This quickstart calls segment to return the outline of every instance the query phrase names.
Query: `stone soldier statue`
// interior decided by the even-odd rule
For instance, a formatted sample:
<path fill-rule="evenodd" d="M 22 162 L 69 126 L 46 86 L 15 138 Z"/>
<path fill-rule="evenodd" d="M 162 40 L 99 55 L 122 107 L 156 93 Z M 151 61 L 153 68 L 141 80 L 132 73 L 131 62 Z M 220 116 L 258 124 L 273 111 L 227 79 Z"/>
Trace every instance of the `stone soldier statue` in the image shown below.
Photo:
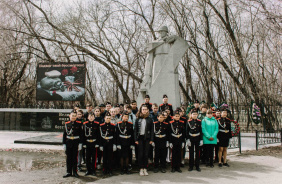
<path fill-rule="evenodd" d="M 158 31 L 160 38 L 147 44 L 147 50 L 148 54 L 146 60 L 143 81 L 141 84 L 137 101 L 140 105 L 144 100 L 145 95 L 151 95 L 151 101 L 160 104 L 162 103 L 162 94 L 167 94 L 170 98 L 171 104 L 175 107 L 180 105 L 179 79 L 178 70 L 178 66 L 179 62 L 185 53 L 188 48 L 187 42 L 182 38 L 175 35 L 169 35 L 167 26 L 162 26 Z"/>

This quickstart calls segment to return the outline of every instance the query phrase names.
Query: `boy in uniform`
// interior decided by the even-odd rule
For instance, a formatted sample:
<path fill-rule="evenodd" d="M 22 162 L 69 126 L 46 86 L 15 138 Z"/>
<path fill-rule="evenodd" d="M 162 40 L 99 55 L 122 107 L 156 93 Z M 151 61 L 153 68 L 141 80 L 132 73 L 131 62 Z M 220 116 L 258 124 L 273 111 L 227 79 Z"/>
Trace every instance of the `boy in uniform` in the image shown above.
<path fill-rule="evenodd" d="M 63 146 L 67 156 L 67 162 L 66 160 L 67 166 L 67 174 L 63 176 L 64 178 L 69 177 L 73 175 L 73 176 L 78 178 L 79 176 L 77 173 L 77 159 L 78 151 L 82 149 L 83 138 L 82 125 L 80 121 L 77 121 L 77 115 L 76 111 L 72 111 L 69 116 L 71 120 L 65 123 L 65 127 L 63 135 Z"/>
<path fill-rule="evenodd" d="M 179 106 L 177 109 L 179 111 L 180 115 L 180 120 L 184 122 L 184 128 L 186 132 L 187 121 L 187 117 L 184 112 Z M 184 147 L 181 151 L 181 159 L 182 157 L 181 162 L 181 167 L 184 167 L 185 161 L 186 150 L 185 145 Z"/>
<path fill-rule="evenodd" d="M 113 125 L 111 122 L 111 116 L 109 112 L 106 112 L 105 117 L 105 122 L 100 125 L 100 142 L 99 140 L 100 146 L 100 151 L 103 151 L 103 173 L 104 175 L 109 174 L 109 176 L 112 176 L 113 175 L 112 170 L 113 156 L 113 152 L 116 151 L 116 143 L 115 132 L 116 128 L 114 123 Z"/>
<path fill-rule="evenodd" d="M 200 152 L 199 147 L 203 145 L 202 135 L 201 120 L 197 119 L 198 115 L 198 113 L 197 109 L 193 109 L 191 112 L 191 115 L 192 119 L 189 119 L 187 123 L 187 129 L 186 133 L 187 141 L 186 143 L 189 148 L 189 167 L 188 171 L 192 171 L 195 164 L 196 167 L 196 170 L 200 172 L 201 170 L 199 167 L 200 160 L 199 156 Z"/>
<path fill-rule="evenodd" d="M 168 104 L 168 97 L 165 93 L 163 96 L 163 102 L 164 103 L 160 104 L 159 108 L 159 112 L 161 112 L 165 111 L 166 107 L 169 107 L 170 113 L 172 116 L 173 110 L 172 105 L 170 104 Z"/>
<path fill-rule="evenodd" d="M 206 116 L 206 111 L 207 113 L 208 108 L 207 104 L 202 104 L 200 107 L 200 114 L 197 108 L 196 110 L 198 111 L 198 119 L 202 121 Z M 202 162 L 202 163 L 206 163 L 207 161 L 207 154 L 206 156 L 207 152 L 206 147 L 205 145 L 201 145 L 200 148 L 200 158 Z M 195 112 L 195 109 L 194 110 Z"/>
<path fill-rule="evenodd" d="M 116 133 L 117 141 L 117 149 L 119 149 L 120 158 L 121 172 L 122 176 L 125 172 L 127 174 L 131 174 L 128 167 L 129 167 L 129 158 L 132 154 L 130 154 L 130 152 L 132 153 L 132 149 L 134 148 L 134 137 L 133 123 L 128 121 L 129 117 L 129 115 L 128 111 L 124 111 L 122 115 L 122 121 L 118 122 L 117 125 Z"/>
<path fill-rule="evenodd" d="M 85 162 L 85 149 L 83 146 L 82 149 L 79 151 L 78 156 L 78 161 L 77 163 L 78 171 L 82 171 L 82 162 L 86 163 Z M 83 130 L 83 126 L 84 120 L 83 112 L 80 108 L 78 111 L 77 109 L 77 121 L 80 121 L 82 126 L 82 130 Z"/>
<path fill-rule="evenodd" d="M 184 148 L 185 142 L 185 135 L 184 122 L 180 120 L 180 115 L 179 111 L 175 111 L 174 116 L 174 120 L 170 122 L 170 128 L 169 126 L 170 136 L 170 147 L 172 150 L 172 168 L 171 172 L 173 173 L 176 171 L 180 173 L 183 172 L 180 170 L 181 160 L 181 149 Z"/>
<path fill-rule="evenodd" d="M 163 120 L 165 120 L 165 119 L 164 115 L 160 112 L 159 112 L 157 117 L 158 121 L 155 121 L 153 125 L 154 127 L 154 141 L 153 145 L 155 149 L 154 169 L 154 171 L 156 174 L 159 170 L 159 165 L 161 169 L 162 174 L 166 172 L 166 165 L 167 149 L 169 145 L 169 136 L 168 132 L 169 128 L 169 124 Z"/>
<path fill-rule="evenodd" d="M 150 97 L 151 96 L 147 95 L 145 97 L 145 103 L 144 103 L 140 106 L 145 105 L 147 105 L 148 109 L 149 107 L 149 112 L 153 111 L 152 110 L 152 103 L 150 103 Z"/>
<path fill-rule="evenodd" d="M 93 112 L 90 112 L 88 116 L 89 121 L 84 122 L 84 128 L 83 126 L 84 132 L 84 143 L 86 147 L 86 163 L 87 171 L 85 175 L 85 176 L 90 175 L 96 176 L 96 167 L 97 153 L 96 155 L 97 150 L 95 149 L 99 148 L 99 142 L 98 142 L 100 137 L 99 122 L 94 121 L 95 117 Z"/>

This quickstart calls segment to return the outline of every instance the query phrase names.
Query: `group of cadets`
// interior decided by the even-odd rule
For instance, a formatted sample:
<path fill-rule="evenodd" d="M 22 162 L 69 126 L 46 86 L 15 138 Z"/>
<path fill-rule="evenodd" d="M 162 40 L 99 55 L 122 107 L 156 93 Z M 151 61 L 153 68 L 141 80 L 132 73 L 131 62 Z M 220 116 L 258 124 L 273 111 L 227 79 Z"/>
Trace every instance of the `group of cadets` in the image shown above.
<path fill-rule="evenodd" d="M 168 96 L 163 94 L 163 104 L 158 105 L 154 103 L 150 103 L 150 97 L 146 94 L 145 101 L 138 110 L 136 101 L 132 100 L 131 104 L 117 104 L 114 108 L 110 102 L 108 102 L 92 109 L 91 104 L 87 104 L 87 110 L 84 115 L 78 104 L 69 115 L 70 121 L 66 122 L 63 135 L 63 145 L 67 158 L 67 173 L 62 177 L 67 177 L 71 176 L 78 177 L 77 170 L 81 171 L 81 164 L 84 160 L 87 170 L 85 175 L 96 175 L 96 169 L 103 163 L 103 174 L 111 176 L 113 167 L 120 168 L 120 174 L 131 174 L 133 150 L 134 151 L 136 160 L 140 168 L 140 176 L 148 175 L 148 162 L 154 162 L 154 172 L 160 172 L 165 173 L 167 162 L 171 162 L 171 172 L 182 172 L 180 167 L 184 167 L 184 161 L 186 150 L 189 151 L 189 166 L 188 171 L 192 171 L 194 167 L 200 172 L 200 160 L 208 166 L 213 167 L 213 160 L 209 161 L 209 155 L 215 151 L 215 162 L 219 162 L 219 167 L 226 166 L 230 167 L 226 161 L 229 140 L 232 136 L 231 131 L 231 121 L 227 117 L 227 109 L 218 109 L 213 112 L 213 117 L 207 116 L 210 111 L 209 107 L 205 104 L 200 105 L 198 100 L 195 101 L 193 109 L 185 112 L 185 109 L 178 107 L 174 112 L 172 105 L 168 103 Z M 213 120 L 217 123 L 211 125 L 216 127 L 212 133 L 215 137 L 208 134 L 206 124 L 210 124 L 208 120 Z M 206 143 L 203 137 L 208 141 L 217 142 L 214 147 L 214 143 Z M 203 120 L 206 125 L 203 127 Z M 213 148 L 209 145 L 213 144 Z"/>

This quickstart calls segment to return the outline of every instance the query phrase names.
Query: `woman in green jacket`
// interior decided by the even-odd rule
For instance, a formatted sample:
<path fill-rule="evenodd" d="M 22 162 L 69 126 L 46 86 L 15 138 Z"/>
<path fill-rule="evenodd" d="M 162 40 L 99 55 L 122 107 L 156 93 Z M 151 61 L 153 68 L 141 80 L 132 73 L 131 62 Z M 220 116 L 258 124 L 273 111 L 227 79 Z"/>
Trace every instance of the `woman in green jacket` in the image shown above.
<path fill-rule="evenodd" d="M 206 116 L 202 121 L 202 127 L 203 139 L 203 143 L 206 147 L 207 154 L 207 159 L 209 162 L 207 165 L 207 166 L 214 167 L 213 163 L 214 151 L 214 147 L 217 143 L 218 125 L 218 124 L 216 120 L 212 115 L 212 111 L 213 110 L 209 109 L 206 114 Z"/>

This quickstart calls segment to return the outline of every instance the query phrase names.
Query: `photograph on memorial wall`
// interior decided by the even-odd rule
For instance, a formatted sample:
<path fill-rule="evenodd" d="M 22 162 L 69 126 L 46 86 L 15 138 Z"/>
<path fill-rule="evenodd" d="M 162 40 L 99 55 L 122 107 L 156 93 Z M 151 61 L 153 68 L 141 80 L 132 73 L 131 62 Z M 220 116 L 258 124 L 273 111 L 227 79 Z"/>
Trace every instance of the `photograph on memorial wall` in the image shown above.
<path fill-rule="evenodd" d="M 41 101 L 84 101 L 85 97 L 85 82 L 86 62 L 80 62 L 78 63 L 51 63 L 53 64 L 42 63 L 38 64 L 37 69 L 37 83 L 36 100 Z"/>

